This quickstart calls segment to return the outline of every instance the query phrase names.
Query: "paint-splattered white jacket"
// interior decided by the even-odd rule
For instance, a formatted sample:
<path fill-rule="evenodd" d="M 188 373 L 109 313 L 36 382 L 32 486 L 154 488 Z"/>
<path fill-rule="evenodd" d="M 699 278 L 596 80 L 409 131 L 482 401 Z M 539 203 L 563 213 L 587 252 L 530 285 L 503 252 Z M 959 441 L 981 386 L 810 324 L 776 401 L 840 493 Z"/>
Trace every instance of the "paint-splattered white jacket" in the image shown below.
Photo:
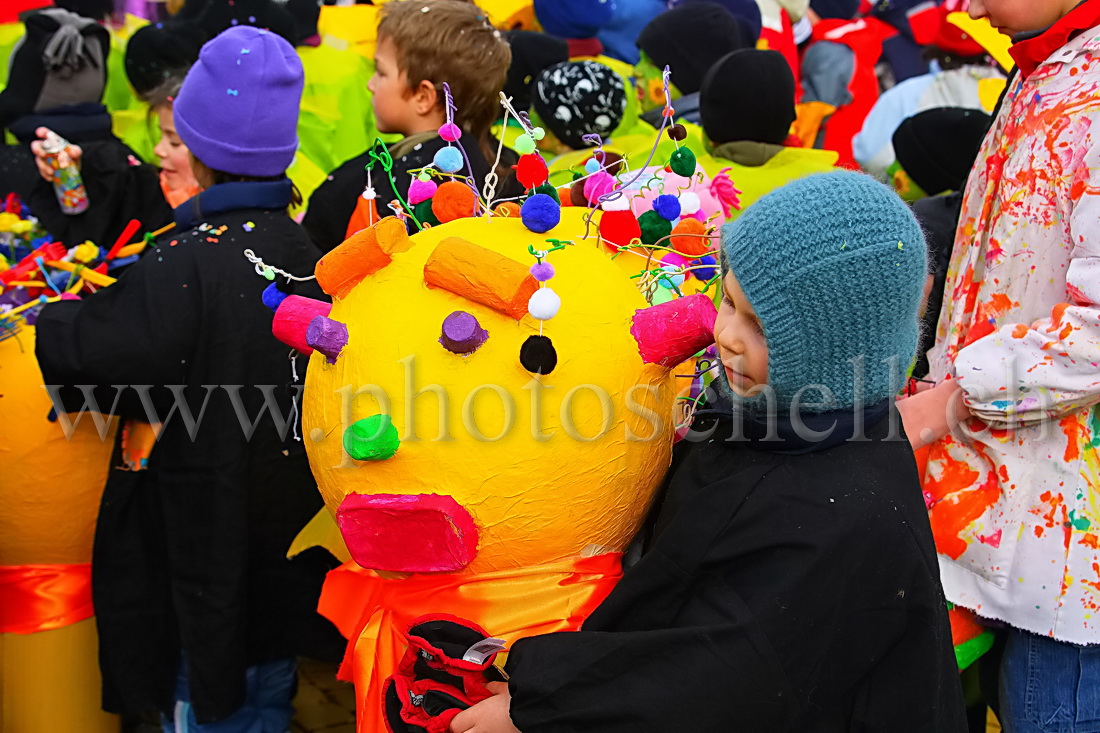
<path fill-rule="evenodd" d="M 932 446 L 924 487 L 938 547 L 945 590 L 949 600 L 1023 629 L 1078 643 L 1100 643 L 1100 306 L 1100 27 L 1084 32 L 1055 52 L 1027 78 L 1014 80 L 968 182 L 931 365 L 933 378 L 957 377 L 981 432 L 970 443 L 949 437 Z"/>

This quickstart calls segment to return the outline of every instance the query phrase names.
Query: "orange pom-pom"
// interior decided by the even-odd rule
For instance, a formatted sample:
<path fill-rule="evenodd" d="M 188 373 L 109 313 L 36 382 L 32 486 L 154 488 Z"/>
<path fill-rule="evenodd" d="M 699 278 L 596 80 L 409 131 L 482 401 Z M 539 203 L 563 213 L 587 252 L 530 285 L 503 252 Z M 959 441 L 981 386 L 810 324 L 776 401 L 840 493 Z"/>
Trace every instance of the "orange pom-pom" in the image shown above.
<path fill-rule="evenodd" d="M 467 184 L 456 181 L 449 181 L 440 185 L 432 198 L 431 211 L 442 224 L 461 218 L 476 216 L 477 196 Z"/>
<path fill-rule="evenodd" d="M 707 236 L 707 229 L 705 224 L 697 219 L 689 217 L 681 220 L 672 231 L 671 238 L 671 247 L 681 254 L 690 257 L 696 257 L 708 254 L 713 247 L 713 236 Z"/>
<path fill-rule="evenodd" d="M 641 239 L 641 229 L 637 218 L 632 211 L 628 210 L 613 210 L 604 212 L 599 224 L 599 234 L 609 246 L 616 250 L 631 243 L 635 239 Z"/>
<path fill-rule="evenodd" d="M 511 201 L 507 201 L 498 205 L 495 212 L 498 216 L 504 217 L 519 218 L 520 216 L 521 208 L 519 204 Z"/>
<path fill-rule="evenodd" d="M 515 168 L 517 179 L 525 189 L 535 188 L 548 181 L 548 167 L 543 158 L 537 152 L 521 156 Z"/>

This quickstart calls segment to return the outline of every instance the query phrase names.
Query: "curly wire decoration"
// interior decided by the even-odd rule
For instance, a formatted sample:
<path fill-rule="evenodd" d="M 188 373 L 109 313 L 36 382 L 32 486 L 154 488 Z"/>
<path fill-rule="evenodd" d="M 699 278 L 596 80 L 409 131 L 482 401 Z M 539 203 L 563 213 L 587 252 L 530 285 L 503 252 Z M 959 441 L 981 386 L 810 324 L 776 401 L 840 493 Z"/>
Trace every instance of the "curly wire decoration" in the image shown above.
<path fill-rule="evenodd" d="M 289 281 L 303 282 L 315 279 L 315 275 L 304 277 L 297 276 L 278 268 L 268 265 L 250 249 L 244 249 L 243 254 L 254 266 L 254 270 L 258 275 L 265 276 L 265 271 L 269 270 L 284 277 Z"/>
<path fill-rule="evenodd" d="M 447 123 L 454 124 L 454 113 L 458 110 L 454 102 L 449 83 L 443 82 L 442 84 L 445 101 Z M 470 173 L 471 179 L 475 174 L 467 154 L 460 140 L 454 142 L 461 153 L 467 169 Z M 480 198 L 480 193 L 477 189 L 476 184 L 467 179 L 467 184 L 473 192 L 476 198 Z"/>
<path fill-rule="evenodd" d="M 645 171 L 651 164 L 660 144 L 662 137 L 672 118 L 670 115 L 662 115 L 662 123 L 657 132 L 654 143 L 644 164 L 638 169 L 633 178 L 626 182 L 620 182 L 620 187 L 599 197 L 597 201 L 597 206 L 590 209 L 585 218 L 585 233 L 584 238 L 588 239 L 592 218 L 596 208 L 607 200 L 614 200 L 622 196 L 623 190 L 631 186 L 641 178 Z M 666 65 L 662 72 L 662 82 L 665 99 L 665 111 L 672 110 L 670 86 L 670 67 Z"/>

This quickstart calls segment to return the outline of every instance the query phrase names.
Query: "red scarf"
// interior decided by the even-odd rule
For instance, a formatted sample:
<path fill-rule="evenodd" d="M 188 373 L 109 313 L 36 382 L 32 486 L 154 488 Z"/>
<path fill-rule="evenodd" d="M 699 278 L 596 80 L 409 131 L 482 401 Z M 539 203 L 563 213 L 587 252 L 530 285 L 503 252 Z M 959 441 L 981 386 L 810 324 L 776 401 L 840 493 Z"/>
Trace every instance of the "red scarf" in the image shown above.
<path fill-rule="evenodd" d="M 1040 35 L 1017 42 L 1010 49 L 1010 53 L 1025 78 L 1030 75 L 1057 50 L 1065 45 L 1078 33 L 1100 25 L 1100 2 L 1090 2 L 1086 0 L 1073 9 Z"/>

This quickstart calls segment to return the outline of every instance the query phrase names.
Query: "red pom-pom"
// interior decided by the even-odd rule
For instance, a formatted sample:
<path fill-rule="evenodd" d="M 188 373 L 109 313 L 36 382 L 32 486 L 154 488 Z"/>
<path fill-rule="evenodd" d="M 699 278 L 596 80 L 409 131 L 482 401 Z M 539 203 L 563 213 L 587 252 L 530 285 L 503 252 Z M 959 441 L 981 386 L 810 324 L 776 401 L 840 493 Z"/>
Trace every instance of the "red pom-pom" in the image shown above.
<path fill-rule="evenodd" d="M 548 181 L 548 168 L 546 163 L 540 155 L 536 153 L 520 156 L 518 163 L 515 167 L 517 179 L 525 189 L 535 188 Z"/>
<path fill-rule="evenodd" d="M 617 250 L 621 247 L 629 244 L 632 240 L 641 238 L 641 230 L 637 217 L 629 210 L 622 210 L 604 211 L 599 226 L 599 234 L 608 245 Z"/>
<path fill-rule="evenodd" d="M 681 220 L 672 231 L 670 243 L 672 248 L 681 254 L 690 257 L 696 257 L 708 254 L 713 246 L 713 238 L 707 235 L 707 228 L 704 223 L 694 218 L 689 217 Z"/>
<path fill-rule="evenodd" d="M 467 184 L 456 181 L 449 181 L 440 185 L 432 199 L 432 212 L 442 224 L 456 219 L 475 216 L 476 212 L 477 199 L 472 189 Z"/>

